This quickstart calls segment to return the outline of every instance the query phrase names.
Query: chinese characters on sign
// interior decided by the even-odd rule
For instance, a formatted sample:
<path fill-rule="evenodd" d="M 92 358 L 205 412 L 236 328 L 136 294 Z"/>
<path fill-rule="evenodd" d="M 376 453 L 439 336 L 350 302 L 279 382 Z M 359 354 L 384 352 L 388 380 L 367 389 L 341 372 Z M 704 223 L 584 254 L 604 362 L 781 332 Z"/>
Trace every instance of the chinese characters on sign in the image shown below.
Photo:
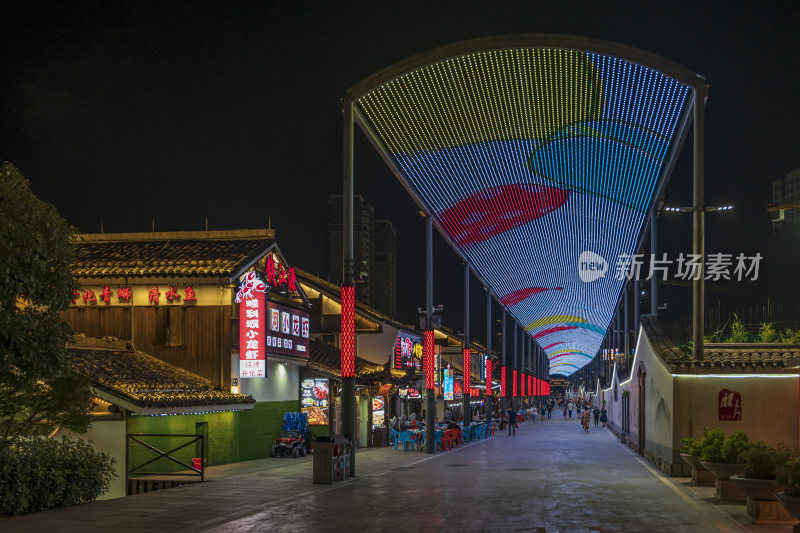
<path fill-rule="evenodd" d="M 760 263 L 763 257 L 760 253 L 750 256 L 741 253 L 737 255 L 722 253 L 708 253 L 704 262 L 700 254 L 688 254 L 680 253 L 676 259 L 668 259 L 666 252 L 659 258 L 652 253 L 647 260 L 645 254 L 622 254 L 618 256 L 615 266 L 615 278 L 619 280 L 628 279 L 640 279 L 649 280 L 655 275 L 663 281 L 667 280 L 671 266 L 675 265 L 675 278 L 683 280 L 698 280 L 703 274 L 701 267 L 705 266 L 705 275 L 704 279 L 713 281 L 730 280 L 742 281 L 748 279 L 754 281 L 758 280 Z M 642 278 L 642 267 L 649 269 L 646 277 Z"/>
<path fill-rule="evenodd" d="M 454 398 L 454 371 L 449 367 L 444 370 L 443 383 L 443 394 L 444 400 L 448 401 L 452 401 Z"/>
<path fill-rule="evenodd" d="M 719 392 L 718 399 L 718 412 L 720 421 L 741 421 L 742 407 L 741 394 L 738 392 L 732 391 L 728 389 L 724 389 Z"/>
<path fill-rule="evenodd" d="M 423 348 L 422 339 L 417 337 L 413 337 L 401 331 L 395 341 L 394 356 L 394 369 L 401 369 L 412 368 L 416 371 L 421 371 L 421 364 Z"/>
<path fill-rule="evenodd" d="M 264 292 L 250 292 L 239 304 L 239 355 L 240 365 L 239 378 L 266 378 L 266 353 L 265 332 L 266 296 Z"/>
<path fill-rule="evenodd" d="M 272 353 L 307 358 L 309 346 L 310 327 L 309 323 L 310 319 L 308 314 L 294 309 L 268 302 L 267 307 L 269 328 L 267 332 L 266 343 L 269 352 Z"/>
<path fill-rule="evenodd" d="M 273 253 L 266 257 L 265 268 L 265 280 L 267 284 L 274 288 L 284 288 L 289 292 L 297 293 L 297 287 L 296 276 L 294 267 L 287 269 L 281 262 L 277 260 Z"/>
<path fill-rule="evenodd" d="M 82 301 L 85 306 L 96 306 L 102 303 L 109 306 L 116 305 L 126 305 L 133 304 L 134 288 L 130 286 L 117 286 L 116 291 L 107 284 L 101 288 L 91 288 L 73 289 L 72 304 L 76 305 Z M 149 287 L 140 287 L 141 294 L 146 296 L 146 304 L 155 306 L 165 303 L 164 300 L 170 304 L 177 305 L 193 302 L 197 302 L 196 292 L 190 284 L 181 289 L 171 285 L 164 292 L 157 285 Z M 145 303 L 140 301 L 138 305 Z"/>

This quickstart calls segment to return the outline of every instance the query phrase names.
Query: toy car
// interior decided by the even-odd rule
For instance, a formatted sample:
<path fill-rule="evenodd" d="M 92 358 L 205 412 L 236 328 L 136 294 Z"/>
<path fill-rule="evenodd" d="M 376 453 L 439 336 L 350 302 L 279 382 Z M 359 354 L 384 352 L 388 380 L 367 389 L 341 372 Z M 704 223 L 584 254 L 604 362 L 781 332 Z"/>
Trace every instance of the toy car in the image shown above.
<path fill-rule="evenodd" d="M 306 456 L 306 444 L 303 435 L 298 431 L 281 431 L 278 435 L 270 450 L 270 457 L 276 457 L 279 455 L 282 457 L 288 454 L 292 457 Z"/>

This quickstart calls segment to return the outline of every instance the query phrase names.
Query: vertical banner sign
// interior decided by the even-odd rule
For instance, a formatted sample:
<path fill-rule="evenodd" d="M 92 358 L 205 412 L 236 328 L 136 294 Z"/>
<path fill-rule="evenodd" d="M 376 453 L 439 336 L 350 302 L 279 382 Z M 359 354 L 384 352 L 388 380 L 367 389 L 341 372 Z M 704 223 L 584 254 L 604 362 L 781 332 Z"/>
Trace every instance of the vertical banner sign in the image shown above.
<path fill-rule="evenodd" d="M 256 283 L 251 290 L 240 291 L 237 295 L 237 301 L 239 301 L 239 328 L 240 378 L 266 378 L 266 351 L 265 347 L 266 311 L 266 294 L 256 288 L 260 284 Z"/>
<path fill-rule="evenodd" d="M 512 394 L 513 398 L 518 396 L 518 372 L 515 368 L 512 373 L 512 384 L 513 382 L 512 390 Z"/>
<path fill-rule="evenodd" d="M 425 330 L 424 335 L 424 351 L 423 356 L 425 375 L 425 386 L 427 390 L 432 390 L 435 386 L 435 375 L 436 369 L 434 343 L 434 330 Z"/>
<path fill-rule="evenodd" d="M 479 381 L 484 381 L 485 383 L 486 377 L 486 361 L 487 357 L 484 355 L 479 355 L 480 359 Z"/>
<path fill-rule="evenodd" d="M 506 396 L 506 366 L 504 365 L 502 366 L 501 367 L 501 392 L 500 390 L 501 397 L 505 398 Z"/>
<path fill-rule="evenodd" d="M 443 381 L 443 396 L 444 400 L 448 401 L 452 401 L 454 398 L 454 371 L 449 367 L 444 370 Z"/>
<path fill-rule="evenodd" d="M 485 366 L 486 366 L 485 390 L 485 394 L 487 397 L 492 396 L 492 359 L 487 357 Z"/>

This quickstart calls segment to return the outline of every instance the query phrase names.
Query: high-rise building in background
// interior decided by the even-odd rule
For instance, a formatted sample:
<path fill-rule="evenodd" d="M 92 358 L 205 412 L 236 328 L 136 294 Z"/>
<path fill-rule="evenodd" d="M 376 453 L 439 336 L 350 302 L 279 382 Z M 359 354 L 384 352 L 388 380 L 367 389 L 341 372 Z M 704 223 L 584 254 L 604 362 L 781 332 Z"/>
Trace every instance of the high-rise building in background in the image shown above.
<path fill-rule="evenodd" d="M 376 282 L 374 286 L 374 308 L 392 317 L 397 317 L 397 254 L 396 232 L 390 220 L 374 220 L 373 229 L 374 278 Z"/>
<path fill-rule="evenodd" d="M 772 226 L 769 253 L 767 260 L 769 276 L 769 292 L 771 302 L 794 304 L 800 302 L 800 283 L 798 283 L 798 266 L 800 262 L 800 168 L 788 173 L 782 178 L 772 182 L 771 212 Z"/>
<path fill-rule="evenodd" d="M 396 316 L 397 300 L 396 247 L 396 232 L 389 220 L 375 220 L 374 209 L 359 195 L 354 195 L 354 270 L 357 300 L 390 316 Z M 332 282 L 341 283 L 342 279 L 342 195 L 331 195 L 328 206 L 329 278 Z"/>

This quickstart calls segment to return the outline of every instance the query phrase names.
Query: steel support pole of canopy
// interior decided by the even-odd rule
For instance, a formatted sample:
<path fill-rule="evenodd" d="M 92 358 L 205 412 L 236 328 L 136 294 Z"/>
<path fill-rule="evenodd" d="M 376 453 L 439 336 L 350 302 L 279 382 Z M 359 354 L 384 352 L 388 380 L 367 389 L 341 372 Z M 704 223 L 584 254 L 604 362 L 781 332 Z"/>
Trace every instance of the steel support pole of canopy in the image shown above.
<path fill-rule="evenodd" d="M 692 282 L 693 304 L 692 320 L 693 324 L 693 359 L 698 362 L 704 359 L 703 345 L 704 341 L 704 277 L 705 273 L 704 262 L 704 208 L 705 204 L 704 193 L 704 107 L 705 93 L 695 87 L 694 92 L 694 170 L 693 253 L 700 261 L 699 275 L 695 275 Z"/>
<path fill-rule="evenodd" d="M 507 337 L 506 339 L 507 331 L 507 313 L 504 308 L 502 311 L 501 338 L 501 404 L 502 416 L 504 416 L 508 408 L 508 403 L 507 399 L 508 393 L 507 370 Z"/>
<path fill-rule="evenodd" d="M 426 218 L 426 309 L 425 313 L 427 330 L 433 330 L 433 221 L 433 217 L 429 214 Z M 435 389 L 426 387 L 426 414 L 425 421 L 426 425 L 425 444 L 425 452 L 431 454 L 435 453 L 435 429 L 434 424 L 435 420 L 436 408 Z M 435 357 L 435 354 L 425 354 L 429 356 Z"/>
<path fill-rule="evenodd" d="M 346 290 L 354 287 L 353 220 L 354 185 L 354 126 L 353 101 L 346 97 L 343 102 L 344 119 L 343 188 L 343 297 Z M 354 317 L 355 309 L 354 298 L 350 298 L 348 302 L 342 301 L 341 315 L 342 319 L 342 382 L 341 403 L 342 433 L 351 441 L 350 476 L 355 476 L 356 407 L 355 402 L 355 378 L 354 371 L 345 367 L 346 349 L 353 358 L 353 367 L 355 358 L 354 343 L 355 339 Z M 344 342 L 352 343 L 352 346 L 344 346 Z"/>
<path fill-rule="evenodd" d="M 470 397 L 471 369 L 471 358 L 468 350 L 470 350 L 470 300 L 469 291 L 470 271 L 469 264 L 465 262 L 464 267 L 464 340 L 462 360 L 463 371 L 462 390 L 463 421 L 465 425 L 469 424 L 471 417 Z"/>
<path fill-rule="evenodd" d="M 487 293 L 486 304 L 487 308 L 486 315 L 486 341 L 487 357 L 488 361 L 492 361 L 492 296 L 487 287 Z M 487 372 L 485 378 L 485 385 L 487 393 L 485 398 L 486 406 L 486 418 L 491 423 L 493 408 L 492 376 L 490 372 Z"/>
<path fill-rule="evenodd" d="M 651 256 L 655 260 L 657 259 L 658 247 L 658 241 L 657 210 L 654 208 L 651 214 L 650 223 L 650 248 Z M 650 289 L 650 312 L 653 316 L 658 314 L 658 289 L 657 276 L 651 272 Z"/>

